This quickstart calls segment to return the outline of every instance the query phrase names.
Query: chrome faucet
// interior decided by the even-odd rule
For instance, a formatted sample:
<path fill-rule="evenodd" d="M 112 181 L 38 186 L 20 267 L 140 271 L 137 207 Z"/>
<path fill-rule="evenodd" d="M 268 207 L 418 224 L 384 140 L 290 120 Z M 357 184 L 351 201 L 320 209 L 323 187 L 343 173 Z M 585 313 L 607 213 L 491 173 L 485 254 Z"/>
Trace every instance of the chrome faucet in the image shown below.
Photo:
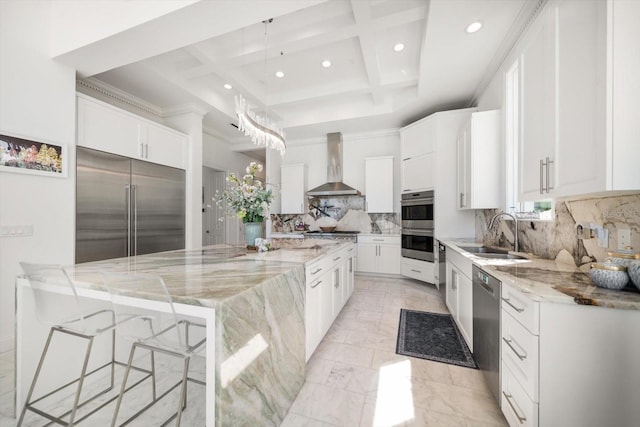
<path fill-rule="evenodd" d="M 509 213 L 503 212 L 497 214 L 492 217 L 489 223 L 488 229 L 492 228 L 497 218 L 501 216 L 507 216 L 511 217 L 514 221 L 514 234 L 515 238 L 514 245 L 514 250 L 515 252 L 519 252 L 518 241 L 518 220 L 515 215 Z"/>

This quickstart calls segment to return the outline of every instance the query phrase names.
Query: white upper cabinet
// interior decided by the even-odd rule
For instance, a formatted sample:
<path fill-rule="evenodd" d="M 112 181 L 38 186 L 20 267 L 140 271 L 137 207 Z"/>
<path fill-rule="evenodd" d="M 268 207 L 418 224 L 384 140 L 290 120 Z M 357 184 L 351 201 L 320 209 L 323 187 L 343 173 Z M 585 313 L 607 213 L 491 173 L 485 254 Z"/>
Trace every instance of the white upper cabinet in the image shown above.
<path fill-rule="evenodd" d="M 498 208 L 501 204 L 500 180 L 501 176 L 500 129 L 501 115 L 499 110 L 472 113 L 460 130 L 457 141 L 457 179 L 458 209 L 483 209 Z"/>
<path fill-rule="evenodd" d="M 640 39 L 640 27 L 637 20 L 640 15 L 640 2 L 563 0 L 553 0 L 545 8 L 524 37 L 520 50 L 520 141 L 519 145 L 520 201 L 528 201 L 552 197 L 561 197 L 612 190 L 637 190 L 640 186 L 640 170 L 637 166 L 640 150 L 637 136 L 640 132 L 640 122 L 637 118 L 637 101 L 640 96 L 640 85 L 634 83 L 640 71 L 640 57 L 628 53 L 637 49 L 634 43 Z"/>
<path fill-rule="evenodd" d="M 305 194 L 307 185 L 306 168 L 305 164 L 281 165 L 281 214 L 298 214 L 307 212 L 306 205 L 306 198 Z"/>
<path fill-rule="evenodd" d="M 77 99 L 77 131 L 78 145 L 128 157 L 147 161 L 182 169 L 186 168 L 186 152 L 188 141 L 188 136 L 174 130 L 150 121 L 90 97 L 78 94 Z"/>
<path fill-rule="evenodd" d="M 520 57 L 520 126 L 521 136 L 519 154 L 519 185 L 520 201 L 539 199 L 546 189 L 546 173 L 549 169 L 548 162 L 555 162 L 554 111 L 554 68 L 555 52 L 553 40 L 553 25 L 551 21 L 551 14 L 544 10 L 532 26 L 525 37 Z"/>
<path fill-rule="evenodd" d="M 365 183 L 366 211 L 373 213 L 389 213 L 394 212 L 394 196 L 393 191 L 394 187 L 393 162 L 394 158 L 391 156 L 367 158 L 365 158 Z"/>
<path fill-rule="evenodd" d="M 426 118 L 405 127 L 400 130 L 401 140 L 401 187 L 403 193 L 427 190 L 434 189 L 434 178 L 433 167 L 435 143 L 435 127 L 434 120 Z"/>

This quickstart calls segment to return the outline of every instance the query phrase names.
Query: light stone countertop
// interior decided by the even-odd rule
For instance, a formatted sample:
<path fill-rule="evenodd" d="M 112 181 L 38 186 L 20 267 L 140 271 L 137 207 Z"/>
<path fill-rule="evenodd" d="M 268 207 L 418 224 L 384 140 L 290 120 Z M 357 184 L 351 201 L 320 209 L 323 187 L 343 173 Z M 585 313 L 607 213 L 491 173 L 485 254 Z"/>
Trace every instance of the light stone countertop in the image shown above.
<path fill-rule="evenodd" d="M 537 301 L 558 303 L 588 305 L 620 309 L 640 310 L 640 291 L 632 284 L 621 290 L 611 290 L 598 287 L 593 284 L 589 276 L 577 267 L 547 259 L 543 259 L 524 253 L 516 253 L 529 258 L 525 260 L 511 260 L 483 258 L 463 250 L 458 246 L 482 246 L 482 244 L 463 240 L 443 240 L 447 247 L 470 259 L 473 263 L 501 281 L 510 285 Z"/>
<path fill-rule="evenodd" d="M 101 279 L 91 273 L 100 270 L 110 273 L 124 273 L 154 275 L 162 277 L 174 301 L 180 303 L 214 308 L 219 303 L 234 297 L 269 280 L 297 269 L 304 278 L 304 264 L 347 246 L 349 243 L 315 239 L 291 239 L 276 242 L 274 250 L 260 253 L 249 251 L 242 245 L 214 245 L 192 250 L 178 250 L 145 255 L 129 258 L 122 258 L 79 264 L 69 269 L 70 275 L 87 287 L 104 290 Z"/>

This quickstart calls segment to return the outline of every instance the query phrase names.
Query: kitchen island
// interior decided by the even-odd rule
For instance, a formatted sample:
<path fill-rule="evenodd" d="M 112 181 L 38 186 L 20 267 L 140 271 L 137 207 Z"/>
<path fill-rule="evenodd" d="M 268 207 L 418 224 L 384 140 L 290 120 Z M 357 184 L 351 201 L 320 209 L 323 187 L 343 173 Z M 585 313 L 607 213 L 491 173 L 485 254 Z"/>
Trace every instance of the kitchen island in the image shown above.
<path fill-rule="evenodd" d="M 109 296 L 98 275 L 93 273 L 98 269 L 106 272 L 155 275 L 163 278 L 179 314 L 190 316 L 207 326 L 206 366 L 206 402 L 216 402 L 206 406 L 206 426 L 279 425 L 305 381 L 305 264 L 325 257 L 351 244 L 306 239 L 297 244 L 262 253 L 248 253 L 243 246 L 215 245 L 196 250 L 182 250 L 82 264 L 69 269 L 71 277 L 78 280 L 78 293 L 88 308 L 108 304 Z M 26 280 L 19 278 L 17 282 L 17 393 L 17 404 L 21 407 L 34 371 L 43 341 L 37 338 L 48 332 L 34 320 Z M 142 307 L 153 310 L 153 301 L 142 294 L 137 302 Z M 65 296 L 53 289 L 52 304 L 63 304 Z M 126 354 L 126 348 L 118 356 Z"/>

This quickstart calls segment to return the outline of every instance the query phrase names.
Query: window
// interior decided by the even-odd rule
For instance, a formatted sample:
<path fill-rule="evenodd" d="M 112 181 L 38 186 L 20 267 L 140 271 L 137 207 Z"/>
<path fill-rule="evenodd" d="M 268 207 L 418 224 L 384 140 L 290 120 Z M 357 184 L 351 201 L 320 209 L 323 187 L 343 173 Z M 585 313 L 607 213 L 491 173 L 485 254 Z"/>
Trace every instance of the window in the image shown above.
<path fill-rule="evenodd" d="M 553 200 L 526 202 L 519 201 L 519 158 L 518 145 L 520 134 L 520 76 L 519 61 L 516 60 L 508 70 L 505 75 L 505 145 L 506 201 L 505 212 L 513 213 L 519 218 L 528 219 L 553 220 Z"/>

